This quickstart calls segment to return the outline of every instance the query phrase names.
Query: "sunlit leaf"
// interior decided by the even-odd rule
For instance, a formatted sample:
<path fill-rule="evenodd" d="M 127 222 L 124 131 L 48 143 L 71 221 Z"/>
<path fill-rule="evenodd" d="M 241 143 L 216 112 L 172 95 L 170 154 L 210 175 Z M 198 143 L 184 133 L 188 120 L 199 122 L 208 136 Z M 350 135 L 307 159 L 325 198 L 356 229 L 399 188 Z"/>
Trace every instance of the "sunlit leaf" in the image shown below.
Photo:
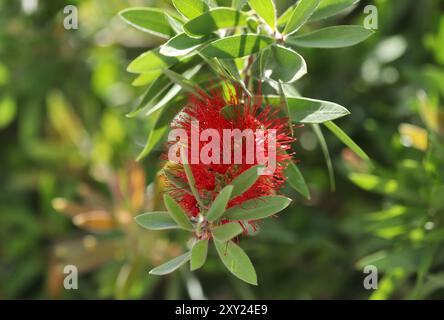
<path fill-rule="evenodd" d="M 248 3 L 253 10 L 273 29 L 277 28 L 276 27 L 276 9 L 273 1 L 271 0 L 248 0 Z"/>
<path fill-rule="evenodd" d="M 310 19 L 310 21 L 315 21 L 327 18 L 335 15 L 341 12 L 355 4 L 360 0 L 322 0 L 317 9 L 313 14 Z"/>
<path fill-rule="evenodd" d="M 321 0 L 299 0 L 290 17 L 289 17 L 283 32 L 284 35 L 290 35 L 298 31 L 312 15 L 318 6 Z"/>
<path fill-rule="evenodd" d="M 285 46 L 275 44 L 266 49 L 269 53 L 261 64 L 264 76 L 285 83 L 291 83 L 299 79 L 308 72 L 305 60 L 296 52 L 289 48 L 283 47 Z"/>
<path fill-rule="evenodd" d="M 342 26 L 334 26 L 316 30 L 307 34 L 291 36 L 287 38 L 285 42 L 288 44 L 302 47 L 325 48 L 337 48 L 353 46 L 365 40 L 375 32 L 361 26 L 353 25 L 344 25 Z"/>
<path fill-rule="evenodd" d="M 174 34 L 173 30 L 169 24 L 165 15 L 163 11 L 159 9 L 153 8 L 139 8 L 130 8 L 119 12 L 119 15 L 129 24 L 138 29 L 152 34 L 161 37 L 168 38 Z"/>
<path fill-rule="evenodd" d="M 354 152 L 362 159 L 368 162 L 370 162 L 370 158 L 368 156 L 351 138 L 340 128 L 337 125 L 330 121 L 324 123 L 325 126 L 332 132 L 347 146 Z"/>
<path fill-rule="evenodd" d="M 202 0 L 172 0 L 173 4 L 178 11 L 185 17 L 189 19 L 192 19 L 202 14 L 206 11 L 208 10 L 208 5 Z"/>
<path fill-rule="evenodd" d="M 160 54 L 167 56 L 182 56 L 187 54 L 198 48 L 205 43 L 214 37 L 210 35 L 198 38 L 191 37 L 184 33 L 181 33 L 168 40 L 167 42 L 160 47 Z"/>
<path fill-rule="evenodd" d="M 194 36 L 201 36 L 209 34 L 220 29 L 231 28 L 246 25 L 247 16 L 244 12 L 235 10 L 236 9 L 225 7 L 219 7 L 211 10 L 191 20 L 184 25 L 184 29 L 189 35 Z"/>
<path fill-rule="evenodd" d="M 203 54 L 209 57 L 214 57 L 224 59 L 229 59 L 238 58 L 253 54 L 258 52 L 265 48 L 275 41 L 274 39 L 267 36 L 260 35 L 254 34 L 244 34 L 240 35 L 236 35 L 223 38 L 210 43 L 210 44 L 201 51 Z"/>
<path fill-rule="evenodd" d="M 299 97 L 287 97 L 287 102 L 292 121 L 303 123 L 321 123 L 339 118 L 351 113 L 345 108 L 335 103 L 331 102 Z M 265 102 L 271 105 L 280 106 L 282 102 L 279 96 L 268 95 L 264 96 Z"/>
<path fill-rule="evenodd" d="M 127 71 L 133 73 L 146 73 L 154 71 L 166 69 L 179 62 L 178 58 L 172 57 L 168 57 L 160 54 L 159 49 L 155 49 L 144 53 L 140 55 L 129 64 Z"/>

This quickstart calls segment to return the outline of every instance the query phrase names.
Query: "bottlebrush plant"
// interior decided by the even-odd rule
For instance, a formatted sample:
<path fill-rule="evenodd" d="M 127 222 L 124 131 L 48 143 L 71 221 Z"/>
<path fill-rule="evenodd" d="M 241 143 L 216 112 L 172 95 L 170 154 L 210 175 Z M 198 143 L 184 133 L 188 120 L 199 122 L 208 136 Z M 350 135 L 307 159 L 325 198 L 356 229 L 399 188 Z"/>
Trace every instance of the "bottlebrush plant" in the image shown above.
<path fill-rule="evenodd" d="M 136 58 L 128 67 L 128 72 L 138 74 L 132 85 L 149 87 L 129 117 L 139 116 L 150 117 L 153 124 L 146 144 L 138 159 L 147 156 L 167 135 L 169 129 L 181 131 L 187 140 L 176 142 L 176 135 L 170 139 L 165 155 L 177 157 L 177 161 L 167 161 L 161 172 L 167 181 L 168 191 L 164 193 L 165 212 L 150 212 L 136 216 L 136 222 L 148 230 L 183 229 L 191 232 L 193 240 L 186 253 L 150 271 L 151 275 L 169 274 L 190 260 L 191 271 L 202 267 L 206 260 L 209 242 L 213 242 L 224 265 L 237 277 L 251 284 L 257 285 L 257 274 L 248 256 L 233 239 L 243 233 L 247 235 L 256 231 L 256 223 L 285 209 L 292 201 L 278 193 L 284 181 L 305 197 L 310 197 L 308 188 L 301 173 L 292 159 L 291 145 L 294 140 L 295 124 L 310 124 L 319 138 L 327 160 L 330 159 L 319 124 L 323 124 L 360 157 L 368 161 L 366 154 L 332 121 L 350 113 L 347 109 L 335 103 L 301 97 L 293 84 L 308 72 L 304 58 L 295 50 L 302 47 L 333 48 L 352 46 L 368 38 L 373 32 L 361 26 L 333 26 L 309 32 L 300 32 L 309 29 L 305 25 L 334 15 L 355 4 L 357 0 L 300 0 L 277 18 L 275 5 L 272 0 L 233 0 L 231 7 L 218 6 L 215 0 L 172 0 L 176 12 L 151 8 L 130 8 L 120 12 L 120 16 L 133 27 L 168 40 L 158 48 L 146 52 Z M 217 134 L 236 129 L 254 131 L 255 150 L 246 150 L 242 143 L 245 137 L 230 142 L 214 140 Z M 206 151 L 211 163 L 193 160 L 193 131 L 200 135 L 211 132 L 207 137 L 207 146 L 202 138 L 197 140 L 198 148 Z M 222 152 L 232 161 L 238 151 L 242 161 L 220 162 L 218 158 Z M 271 161 L 275 161 L 274 170 L 269 172 Z M 258 155 L 259 148 L 263 150 L 262 160 Z"/>

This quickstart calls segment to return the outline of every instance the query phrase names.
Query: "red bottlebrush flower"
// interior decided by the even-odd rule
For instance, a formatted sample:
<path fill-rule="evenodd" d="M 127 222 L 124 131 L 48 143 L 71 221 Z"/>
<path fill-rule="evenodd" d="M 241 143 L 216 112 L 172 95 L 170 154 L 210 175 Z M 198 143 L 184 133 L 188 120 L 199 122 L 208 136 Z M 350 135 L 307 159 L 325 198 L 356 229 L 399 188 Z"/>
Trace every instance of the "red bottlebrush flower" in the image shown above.
<path fill-rule="evenodd" d="M 187 136 L 187 150 L 191 150 L 188 154 L 188 161 L 195 180 L 195 186 L 205 204 L 210 204 L 216 197 L 222 188 L 227 185 L 242 173 L 253 166 L 265 163 L 260 161 L 254 150 L 247 150 L 247 142 L 243 139 L 242 149 L 230 139 L 231 152 L 228 156 L 230 164 L 222 162 L 222 153 L 228 149 L 223 140 L 224 130 L 238 130 L 243 131 L 249 128 L 253 133 L 255 148 L 263 148 L 266 161 L 268 161 L 270 156 L 275 156 L 275 171 L 270 175 L 261 175 L 252 187 L 242 194 L 229 201 L 228 207 L 241 204 L 247 200 L 263 196 L 272 195 L 278 191 L 286 179 L 284 172 L 291 157 L 287 152 L 294 140 L 287 118 L 280 117 L 278 108 L 270 106 L 261 107 L 262 103 L 261 99 L 248 99 L 241 101 L 238 93 L 231 94 L 229 99 L 225 99 L 222 91 L 214 91 L 209 94 L 200 91 L 200 96 L 194 95 L 190 96 L 188 103 L 172 124 L 172 129 L 183 129 Z M 208 129 L 212 129 L 213 133 L 217 133 L 221 138 L 218 144 L 221 150 L 219 155 L 214 155 L 214 150 L 208 153 L 209 156 L 219 156 L 221 160 L 205 164 L 200 157 L 195 164 L 190 159 L 193 147 L 192 134 L 198 132 L 201 139 L 197 140 L 201 151 L 212 139 L 201 138 L 201 134 Z M 171 186 L 171 194 L 177 200 L 190 216 L 196 216 L 199 212 L 197 201 L 191 194 L 180 188 Z M 171 174 L 175 175 L 178 180 L 185 184 L 187 180 L 183 167 L 179 165 L 176 169 L 171 169 Z M 268 151 L 271 130 L 275 132 L 275 142 L 276 150 L 273 154 Z M 240 163 L 235 160 L 235 151 L 242 155 Z M 193 130 L 193 122 L 198 124 L 198 128 Z M 252 160 L 246 161 L 253 153 Z M 228 113 L 225 107 L 231 108 Z M 261 129 L 264 134 L 260 134 Z"/>

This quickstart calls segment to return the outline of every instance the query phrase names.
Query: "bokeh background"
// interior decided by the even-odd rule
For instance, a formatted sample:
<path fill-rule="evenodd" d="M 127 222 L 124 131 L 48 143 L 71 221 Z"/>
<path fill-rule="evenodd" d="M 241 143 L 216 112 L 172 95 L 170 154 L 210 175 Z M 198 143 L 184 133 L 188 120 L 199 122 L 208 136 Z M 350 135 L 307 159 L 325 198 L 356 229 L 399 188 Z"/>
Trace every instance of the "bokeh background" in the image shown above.
<path fill-rule="evenodd" d="M 145 34 L 126 25 L 117 15 L 120 10 L 133 6 L 153 6 L 169 10 L 170 1 L 130 0 L 0 0 L 0 299 L 97 299 L 101 298 L 158 299 L 190 298 L 277 299 L 375 299 L 444 298 L 444 107 L 444 0 L 385 0 L 363 1 L 350 12 L 318 23 L 322 25 L 363 23 L 365 5 L 372 4 L 378 8 L 378 29 L 370 39 L 354 47 L 334 50 L 305 49 L 301 51 L 309 67 L 309 73 L 296 86 L 304 96 L 334 101 L 347 107 L 353 113 L 337 122 L 372 158 L 375 168 L 370 168 L 342 145 L 332 134 L 325 133 L 334 167 L 336 187 L 333 191 L 319 143 L 310 128 L 298 128 L 297 158 L 313 197 L 308 201 L 289 189 L 283 190 L 296 201 L 277 218 L 263 223 L 257 236 L 240 240 L 257 268 L 260 286 L 254 288 L 229 275 L 213 251 L 206 267 L 192 274 L 186 268 L 166 277 L 148 276 L 148 269 L 181 253 L 182 234 L 144 231 L 133 223 L 133 216 L 155 207 L 163 188 L 155 175 L 160 166 L 161 145 L 139 163 L 133 161 L 144 146 L 151 124 L 148 118 L 130 119 L 125 117 L 145 88 L 131 85 L 135 77 L 125 71 L 128 62 L 143 52 L 162 43 L 162 39 Z M 64 290 L 63 285 L 63 267 L 69 264 L 78 266 L 79 290 Z M 65 30 L 63 8 L 71 3 L 79 9 L 79 30 Z M 378 268 L 379 290 L 365 290 L 363 268 L 373 264 Z M 295 1 L 277 0 L 278 9 L 281 13 Z M 231 1 L 217 1 L 228 6 Z"/>

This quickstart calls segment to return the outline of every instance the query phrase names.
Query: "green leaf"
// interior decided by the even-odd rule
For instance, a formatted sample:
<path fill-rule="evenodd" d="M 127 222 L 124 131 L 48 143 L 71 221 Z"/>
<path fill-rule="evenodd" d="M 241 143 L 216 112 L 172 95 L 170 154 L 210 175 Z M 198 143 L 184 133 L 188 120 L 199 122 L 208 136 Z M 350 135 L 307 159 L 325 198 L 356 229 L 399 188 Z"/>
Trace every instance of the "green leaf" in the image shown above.
<path fill-rule="evenodd" d="M 265 218 L 273 215 L 281 211 L 287 207 L 291 203 L 291 199 L 283 196 L 263 196 L 257 198 L 248 200 L 239 205 L 230 208 L 225 212 L 224 217 L 231 220 L 257 220 Z"/>
<path fill-rule="evenodd" d="M 330 121 L 324 123 L 325 126 L 332 132 L 347 146 L 362 159 L 370 164 L 370 160 L 368 156 L 341 128 L 340 129 L 337 125 Z"/>
<path fill-rule="evenodd" d="M 206 11 L 208 10 L 208 5 L 202 0 L 172 0 L 174 7 L 185 17 L 189 19 L 192 19 L 202 14 Z"/>
<path fill-rule="evenodd" d="M 342 26 L 334 26 L 320 29 L 304 35 L 287 37 L 285 43 L 301 47 L 326 48 L 337 48 L 353 46 L 365 40 L 375 32 L 361 26 L 353 25 L 344 25 Z"/>
<path fill-rule="evenodd" d="M 145 110 L 145 116 L 150 116 L 169 103 L 181 91 L 182 87 L 178 84 L 172 87 L 171 86 L 173 76 L 171 75 L 173 71 L 169 72 L 165 70 L 164 71 L 165 74 L 160 75 L 150 86 L 147 91 L 144 95 L 141 102 L 137 106 L 134 110 L 127 114 L 127 117 L 133 117 L 143 110 Z M 197 65 L 186 71 L 180 76 L 176 80 L 184 78 L 188 80 L 194 76 L 200 69 L 202 65 Z M 170 88 L 168 92 L 164 95 L 164 91 Z"/>
<path fill-rule="evenodd" d="M 302 174 L 299 169 L 293 161 L 290 161 L 285 171 L 285 175 L 287 176 L 287 181 L 290 186 L 306 198 L 310 200 L 310 193 L 306 182 Z"/>
<path fill-rule="evenodd" d="M 269 50 L 270 54 L 266 55 L 263 67 L 263 72 L 266 77 L 285 83 L 291 83 L 299 79 L 308 72 L 305 60 L 298 53 L 291 49 L 280 45 L 274 44 L 265 50 Z"/>
<path fill-rule="evenodd" d="M 294 9 L 291 15 L 288 20 L 288 21 L 283 32 L 284 35 L 290 35 L 296 32 L 301 28 L 314 12 L 318 6 L 321 0 L 300 0 Z"/>
<path fill-rule="evenodd" d="M 200 207 L 203 208 L 204 206 L 202 202 L 198 191 L 195 184 L 195 180 L 190 166 L 188 163 L 188 159 L 184 148 L 182 147 L 180 151 L 182 162 L 183 167 L 186 174 L 187 180 L 190 187 L 191 191 Z"/>
<path fill-rule="evenodd" d="M 247 16 L 244 12 L 236 10 L 232 8 L 224 7 L 219 7 L 211 10 L 191 20 L 184 25 L 184 29 L 189 35 L 194 36 L 201 36 L 209 34 L 220 29 L 237 27 L 240 26 L 245 26 L 247 21 Z"/>
<path fill-rule="evenodd" d="M 339 118 L 351 113 L 345 108 L 335 103 L 326 101 L 297 97 L 287 97 L 287 102 L 292 121 L 303 123 L 321 123 Z M 265 102 L 276 106 L 280 106 L 281 100 L 279 96 L 267 95 L 269 96 L 264 96 Z"/>
<path fill-rule="evenodd" d="M 160 37 L 167 38 L 174 35 L 174 31 L 169 24 L 167 19 L 163 11 L 159 9 L 149 8 L 130 8 L 119 12 L 119 14 L 127 23 L 136 28 L 145 32 L 147 32 Z"/>
<path fill-rule="evenodd" d="M 280 81 L 278 81 L 278 87 L 279 95 L 281 100 L 282 108 L 287 118 L 288 125 L 290 129 L 291 133 L 291 135 L 294 135 L 294 129 L 292 123 L 290 112 L 288 105 L 288 101 L 285 92 L 284 84 Z M 270 81 L 267 82 L 270 83 Z"/>
<path fill-rule="evenodd" d="M 15 118 L 18 110 L 17 105 L 15 101 L 11 96 L 7 95 L 0 100 L 0 129 L 2 129 L 8 126 Z"/>
<path fill-rule="evenodd" d="M 257 285 L 257 277 L 256 272 L 249 258 L 243 250 L 237 245 L 231 241 L 227 242 L 221 242 L 217 240 L 214 240 L 215 245 L 219 256 L 226 268 L 237 277 L 242 280 L 253 285 Z"/>
<path fill-rule="evenodd" d="M 296 7 L 297 4 L 294 4 L 287 8 L 283 14 L 279 17 L 277 22 L 278 26 L 282 26 L 286 24 L 292 15 L 295 7 Z"/>
<path fill-rule="evenodd" d="M 254 34 L 243 34 L 223 38 L 215 41 L 211 43 L 201 51 L 203 55 L 210 57 L 214 57 L 224 59 L 229 59 L 238 58 L 250 55 L 258 52 L 267 47 L 275 40 L 267 36 L 260 35 Z"/>
<path fill-rule="evenodd" d="M 236 8 L 234 9 L 240 10 L 246 5 L 247 1 L 248 0 L 232 0 L 232 3 L 231 7 Z"/>
<path fill-rule="evenodd" d="M 181 108 L 181 107 L 185 102 L 187 98 L 179 96 L 175 99 L 169 103 L 168 102 L 166 107 L 156 111 L 157 117 L 153 126 L 148 136 L 147 141 L 144 148 L 138 156 L 136 161 L 138 161 L 150 154 L 153 149 L 165 135 L 169 127 L 171 122 Z"/>
<path fill-rule="evenodd" d="M 231 193 L 231 199 L 241 195 L 245 192 L 252 187 L 257 180 L 259 176 L 259 170 L 263 169 L 263 165 L 257 165 L 248 169 L 243 172 L 232 181 L 231 184 L 233 186 L 233 190 Z"/>
<path fill-rule="evenodd" d="M 174 31 L 176 35 L 184 32 L 183 27 L 183 22 L 181 21 L 176 17 L 174 17 L 167 13 L 165 13 L 165 15 L 167 19 L 168 22 Z"/>
<path fill-rule="evenodd" d="M 206 261 L 208 249 L 208 239 L 204 239 L 197 241 L 193 246 L 191 250 L 191 260 L 190 267 L 191 271 L 194 271 L 202 267 Z"/>
<path fill-rule="evenodd" d="M 357 3 L 360 0 L 322 0 L 317 9 L 313 14 L 310 19 L 310 21 L 315 21 L 327 18 L 335 15 L 339 13 L 349 7 Z"/>
<path fill-rule="evenodd" d="M 133 73 L 146 73 L 158 70 L 166 69 L 179 62 L 178 58 L 172 57 L 168 57 L 160 54 L 159 49 L 155 49 L 144 53 L 140 55 L 129 64 L 127 71 Z"/>
<path fill-rule="evenodd" d="M 213 222 L 219 219 L 223 214 L 224 213 L 233 190 L 233 186 L 231 185 L 226 185 L 220 192 L 216 198 L 213 202 L 210 208 L 207 213 L 207 219 L 211 222 Z"/>
<path fill-rule="evenodd" d="M 153 269 L 149 272 L 152 275 L 165 275 L 171 273 L 176 270 L 188 261 L 190 260 L 191 253 L 189 252 L 186 253 L 171 260 Z"/>
<path fill-rule="evenodd" d="M 186 213 L 183 209 L 170 195 L 165 193 L 163 198 L 166 207 L 173 220 L 179 225 L 185 229 L 191 231 L 193 230 L 193 226 L 190 221 Z"/>
<path fill-rule="evenodd" d="M 144 73 L 139 75 L 133 80 L 132 85 L 136 87 L 143 86 L 145 86 L 152 83 L 155 79 L 156 80 L 162 73 L 161 69 L 156 71 L 148 72 L 149 73 Z"/>
<path fill-rule="evenodd" d="M 230 222 L 214 228 L 212 231 L 214 238 L 220 241 L 225 242 L 230 240 L 237 236 L 243 232 L 243 229 L 241 225 L 237 222 Z"/>
<path fill-rule="evenodd" d="M 157 230 L 174 229 L 181 228 L 170 216 L 167 212 L 150 212 L 148 213 L 141 214 L 135 217 L 135 221 L 141 226 L 149 230 Z"/>
<path fill-rule="evenodd" d="M 271 0 L 248 0 L 249 5 L 273 30 L 276 28 L 276 9 L 273 1 Z"/>
<path fill-rule="evenodd" d="M 213 38 L 213 36 L 209 36 L 198 38 L 194 38 L 190 37 L 185 33 L 181 33 L 168 40 L 167 42 L 160 47 L 160 54 L 173 57 L 186 55 L 196 49 L 209 40 Z"/>
<path fill-rule="evenodd" d="M 418 200 L 418 195 L 413 193 L 402 185 L 395 179 L 384 177 L 380 177 L 375 175 L 362 173 L 351 173 L 349 176 L 350 180 L 358 186 L 365 190 L 374 192 L 390 196 L 394 198 L 399 199 L 410 201 Z"/>
<path fill-rule="evenodd" d="M 161 96 L 171 85 L 171 82 L 167 76 L 161 74 L 158 78 L 151 83 L 144 95 L 141 101 L 136 108 L 126 115 L 128 117 L 133 117 L 137 115 L 142 109 L 147 108 L 147 109 L 153 106 L 157 98 Z"/>
<path fill-rule="evenodd" d="M 319 142 L 321 149 L 322 153 L 323 153 L 327 168 L 330 182 L 331 190 L 334 191 L 336 186 L 335 181 L 335 179 L 333 167 L 330 155 L 326 141 L 319 124 L 314 123 L 313 125 L 312 123 L 312 128 Z"/>
<path fill-rule="evenodd" d="M 186 92 L 191 93 L 195 95 L 199 95 L 198 94 L 196 90 L 197 86 L 191 81 L 184 76 L 171 70 L 165 68 L 164 73 L 172 82 L 173 82 L 178 85 Z M 201 67 L 200 65 L 199 68 Z"/>

